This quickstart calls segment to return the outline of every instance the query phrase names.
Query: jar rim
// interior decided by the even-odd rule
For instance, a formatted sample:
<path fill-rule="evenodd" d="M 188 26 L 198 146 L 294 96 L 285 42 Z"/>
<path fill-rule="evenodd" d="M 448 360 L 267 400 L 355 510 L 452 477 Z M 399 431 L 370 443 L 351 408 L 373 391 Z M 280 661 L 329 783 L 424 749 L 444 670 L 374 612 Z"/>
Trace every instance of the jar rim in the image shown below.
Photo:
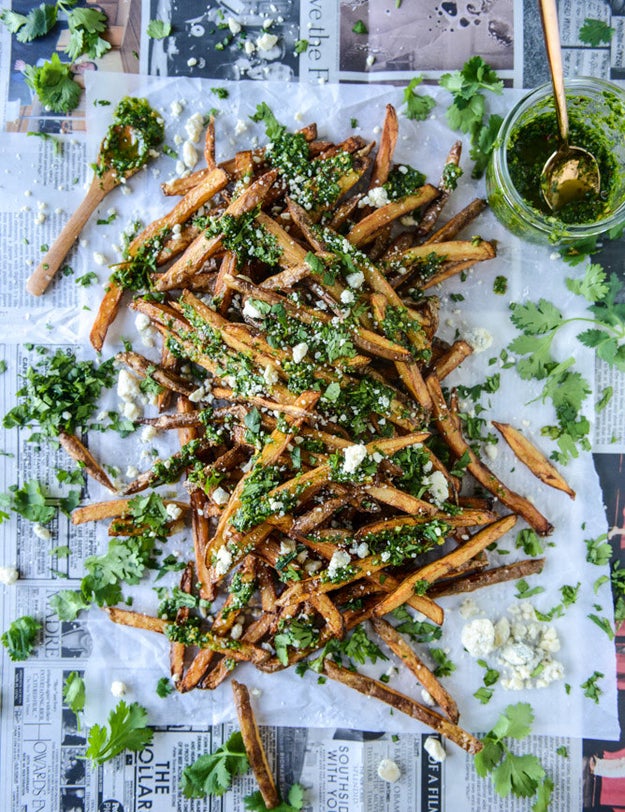
<path fill-rule="evenodd" d="M 528 204 L 518 192 L 510 177 L 507 160 L 507 145 L 510 136 L 521 115 L 542 100 L 548 100 L 553 94 L 551 82 L 547 82 L 533 89 L 519 100 L 508 113 L 502 123 L 497 140 L 497 146 L 492 157 L 496 162 L 498 171 L 501 175 L 503 183 L 500 191 L 506 195 L 519 216 L 533 228 L 547 235 L 554 232 L 554 215 L 544 214 Z M 620 204 L 609 216 L 591 223 L 577 224 L 560 223 L 568 238 L 580 239 L 600 235 L 625 222 L 625 197 Z M 625 103 L 625 89 L 605 80 L 593 77 L 578 77 L 565 80 L 565 91 L 577 93 L 583 96 L 588 96 L 607 91 L 614 93 Z"/>

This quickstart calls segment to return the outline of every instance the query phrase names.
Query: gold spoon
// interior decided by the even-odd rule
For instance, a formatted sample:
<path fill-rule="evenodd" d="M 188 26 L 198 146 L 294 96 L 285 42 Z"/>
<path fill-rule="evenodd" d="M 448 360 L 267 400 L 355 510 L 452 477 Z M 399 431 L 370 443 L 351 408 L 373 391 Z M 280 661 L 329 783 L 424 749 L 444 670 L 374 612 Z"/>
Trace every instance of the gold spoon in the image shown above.
<path fill-rule="evenodd" d="M 556 0 L 539 0 L 543 30 L 552 82 L 560 143 L 558 149 L 548 158 L 541 172 L 540 184 L 543 197 L 551 210 L 556 211 L 568 203 L 582 199 L 590 193 L 598 194 L 600 190 L 600 171 L 595 157 L 589 152 L 581 147 L 569 145 L 569 125 L 563 77 L 562 55 L 556 5 Z"/>

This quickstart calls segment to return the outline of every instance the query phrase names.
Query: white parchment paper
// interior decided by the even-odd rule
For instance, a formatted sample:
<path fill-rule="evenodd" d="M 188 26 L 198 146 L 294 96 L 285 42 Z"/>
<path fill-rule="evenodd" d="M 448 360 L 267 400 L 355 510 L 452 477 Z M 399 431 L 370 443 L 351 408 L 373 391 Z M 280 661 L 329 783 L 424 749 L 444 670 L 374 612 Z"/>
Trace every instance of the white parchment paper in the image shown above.
<path fill-rule="evenodd" d="M 444 648 L 458 668 L 444 682 L 459 703 L 462 726 L 474 731 L 488 730 L 507 703 L 529 701 L 536 712 L 535 733 L 608 739 L 618 737 L 614 643 L 586 616 L 593 611 L 612 620 L 610 587 L 606 583 L 594 594 L 593 583 L 608 570 L 586 563 L 584 539 L 607 532 L 602 497 L 590 454 L 583 454 L 568 466 L 565 474 L 578 495 L 575 501 L 542 485 L 500 444 L 493 468 L 516 490 L 531 498 L 556 527 L 547 547 L 545 570 L 529 581 L 546 589 L 531 601 L 544 612 L 560 602 L 560 586 L 582 582 L 579 601 L 554 623 L 563 644 L 556 656 L 565 665 L 565 679 L 540 690 L 509 692 L 498 685 L 491 703 L 484 707 L 471 695 L 482 683 L 483 669 L 463 650 L 459 635 L 464 622 L 457 610 L 463 598 L 442 598 L 446 614 L 443 638 L 436 644 Z M 94 158 L 116 102 L 126 94 L 143 95 L 164 114 L 168 143 L 174 146 L 176 134 L 185 138 L 184 123 L 191 114 L 217 108 L 216 123 L 218 160 L 264 140 L 263 128 L 248 119 L 260 101 L 266 101 L 281 121 L 294 129 L 316 120 L 320 136 L 339 141 L 353 132 L 377 140 L 386 104 L 392 102 L 401 112 L 401 90 L 385 86 L 312 86 L 238 82 L 230 85 L 209 81 L 96 74 L 88 75 L 89 157 Z M 470 272 L 466 281 L 452 279 L 435 292 L 442 298 L 441 336 L 448 339 L 483 326 L 493 335 L 493 346 L 467 360 L 451 382 L 476 383 L 495 371 L 501 372 L 501 389 L 489 398 L 488 416 L 518 426 L 549 454 L 553 447 L 539 435 L 541 426 L 554 422 L 553 410 L 536 399 L 541 388 L 519 379 L 515 372 L 490 363 L 517 333 L 509 320 L 509 302 L 546 297 L 569 315 L 584 313 L 584 302 L 567 291 L 563 278 L 582 273 L 563 264 L 549 249 L 524 244 L 507 233 L 487 211 L 469 230 L 497 243 L 498 257 Z M 129 686 L 129 696 L 147 706 L 154 723 L 220 722 L 234 717 L 228 683 L 214 692 L 198 691 L 161 700 L 154 691 L 157 679 L 168 673 L 168 643 L 159 636 L 118 627 L 94 609 L 89 617 L 95 648 L 88 673 L 89 717 L 100 720 L 114 703 L 109 690 L 112 679 L 122 679 Z M 237 671 L 238 678 L 262 692 L 257 705 L 262 723 L 398 731 L 419 731 L 419 723 L 336 684 L 317 685 L 315 674 L 299 677 L 292 670 L 268 676 L 246 666 Z M 86 252 L 101 252 L 114 263 L 121 229 L 134 218 L 147 223 L 166 212 L 176 201 L 162 197 L 158 184 L 175 175 L 173 159 L 164 156 L 127 183 L 131 193 L 114 192 L 101 209 L 116 208 L 120 215 L 110 227 L 90 225 L 85 232 Z M 427 122 L 413 122 L 400 115 L 400 133 L 395 160 L 407 162 L 424 172 L 430 182 L 437 183 L 449 148 L 457 136 L 448 129 L 443 114 L 450 97 L 442 90 L 426 88 L 439 102 Z M 472 594 L 482 613 L 495 621 L 516 601 L 514 584 L 504 584 Z M 555 354 L 575 355 L 579 372 L 593 382 L 593 355 L 575 341 L 574 326 L 553 345 Z M 466 171 L 445 217 L 454 213 L 474 197 L 484 193 L 482 184 L 471 179 L 468 156 L 460 163 Z M 121 469 L 139 459 L 135 442 L 131 439 L 107 451 Z M 595 671 L 603 673 L 599 705 L 584 697 L 579 685 Z M 132 319 L 123 315 L 115 325 L 104 355 L 112 354 L 119 336 L 133 336 Z M 390 685 L 418 697 L 420 691 L 411 675 L 401 669 Z M 158 601 L 148 587 L 136 591 L 135 609 L 154 612 Z M 492 100 L 492 111 L 506 111 L 520 94 L 512 90 Z M 84 290 L 84 304 L 94 310 L 102 291 L 96 287 Z M 186 555 L 191 551 L 189 534 L 172 539 L 171 546 Z M 79 338 L 85 341 L 94 314 L 86 309 L 78 329 Z M 509 280 L 505 296 L 493 294 L 493 280 L 500 274 Z M 230 97 L 221 101 L 210 88 L 226 85 Z M 171 103 L 182 101 L 185 109 L 177 118 L 171 115 Z M 368 669 L 375 676 L 385 672 L 388 662 Z M 159 451 L 166 448 L 165 437 L 154 443 Z M 508 546 L 513 552 L 504 561 L 515 559 L 513 536 Z M 588 398 L 587 415 L 592 419 L 592 398 Z M 463 302 L 449 299 L 453 293 L 463 295 Z M 108 275 L 97 268 L 102 285 Z M 93 104 L 104 98 L 111 106 Z"/>

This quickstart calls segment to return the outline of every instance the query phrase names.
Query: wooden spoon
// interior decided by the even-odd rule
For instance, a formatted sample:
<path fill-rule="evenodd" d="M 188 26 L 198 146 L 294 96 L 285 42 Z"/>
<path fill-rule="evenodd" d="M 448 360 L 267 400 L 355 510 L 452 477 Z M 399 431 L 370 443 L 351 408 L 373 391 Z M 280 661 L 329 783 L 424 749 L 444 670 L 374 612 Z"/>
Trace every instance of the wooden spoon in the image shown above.
<path fill-rule="evenodd" d="M 96 162 L 96 172 L 84 199 L 65 225 L 60 234 L 28 280 L 26 285 L 28 292 L 36 296 L 43 294 L 58 271 L 74 243 L 91 215 L 108 193 L 141 169 L 148 158 L 144 135 L 141 131 L 128 125 L 112 125 L 101 144 Z"/>

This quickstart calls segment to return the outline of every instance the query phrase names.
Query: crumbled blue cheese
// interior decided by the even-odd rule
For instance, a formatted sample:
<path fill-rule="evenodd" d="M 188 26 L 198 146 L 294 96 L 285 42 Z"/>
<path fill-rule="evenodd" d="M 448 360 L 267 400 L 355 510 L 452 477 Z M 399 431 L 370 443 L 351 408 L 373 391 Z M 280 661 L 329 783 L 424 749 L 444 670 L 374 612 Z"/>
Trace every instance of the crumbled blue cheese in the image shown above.
<path fill-rule="evenodd" d="M 111 693 L 114 697 L 119 698 L 123 696 L 127 693 L 127 688 L 126 684 L 122 681 L 118 680 L 114 680 L 111 684 Z"/>
<path fill-rule="evenodd" d="M 274 386 L 279 380 L 279 374 L 275 366 L 269 363 L 263 370 L 263 377 L 268 387 Z"/>
<path fill-rule="evenodd" d="M 357 271 L 346 276 L 346 281 L 350 288 L 356 289 L 360 289 L 364 282 L 364 275 L 361 271 Z"/>
<path fill-rule="evenodd" d="M 246 299 L 242 312 L 243 316 L 246 316 L 252 319 L 262 319 L 262 314 L 250 299 Z"/>
<path fill-rule="evenodd" d="M 218 577 L 226 574 L 232 565 L 233 561 L 232 555 L 226 547 L 222 546 L 215 555 L 213 565 L 215 573 Z"/>
<path fill-rule="evenodd" d="M 33 526 L 33 531 L 35 535 L 42 540 L 46 541 L 50 540 L 52 534 L 50 530 L 46 527 L 39 523 L 35 523 Z"/>
<path fill-rule="evenodd" d="M 309 348 L 307 342 L 300 342 L 292 348 L 292 355 L 294 362 L 299 363 L 303 360 L 308 352 Z"/>
<path fill-rule="evenodd" d="M 343 550 L 336 550 L 334 553 L 329 563 L 327 571 L 328 578 L 332 580 L 335 578 L 340 570 L 350 565 L 351 559 L 349 553 Z"/>
<path fill-rule="evenodd" d="M 449 490 L 448 483 L 443 473 L 437 470 L 436 470 L 423 479 L 423 483 L 427 488 L 433 500 L 437 506 L 441 507 L 449 497 Z"/>
<path fill-rule="evenodd" d="M 242 28 L 241 24 L 237 20 L 230 16 L 227 20 L 227 24 L 230 31 L 232 35 L 236 35 L 241 32 Z"/>
<path fill-rule="evenodd" d="M 464 335 L 464 339 L 469 343 L 475 354 L 480 353 L 485 351 L 491 347 L 494 339 L 491 333 L 485 327 L 475 327 L 470 330 Z"/>
<path fill-rule="evenodd" d="M 168 515 L 169 519 L 174 521 L 180 518 L 182 514 L 182 508 L 174 502 L 170 502 L 165 505 L 165 511 Z"/>
<path fill-rule="evenodd" d="M 196 148 L 191 140 L 188 140 L 183 143 L 182 158 L 183 162 L 186 168 L 193 169 L 196 165 L 198 161 L 198 154 Z"/>
<path fill-rule="evenodd" d="M 95 264 L 101 266 L 107 266 L 109 263 L 107 258 L 102 252 L 94 251 L 92 256 Z"/>
<path fill-rule="evenodd" d="M 201 114 L 196 112 L 185 122 L 185 130 L 189 140 L 195 143 L 199 142 L 203 129 L 203 118 Z"/>
<path fill-rule="evenodd" d="M 211 497 L 215 504 L 220 505 L 226 505 L 230 498 L 230 494 L 219 485 L 212 493 Z"/>
<path fill-rule="evenodd" d="M 340 299 L 343 304 L 350 304 L 354 302 L 355 298 L 354 293 L 350 290 L 343 290 L 340 295 Z"/>
<path fill-rule="evenodd" d="M 477 658 L 485 657 L 492 652 L 494 648 L 495 632 L 494 624 L 487 618 L 473 619 L 463 627 L 461 634 L 461 642 L 470 655 Z"/>
<path fill-rule="evenodd" d="M 347 475 L 355 472 L 359 465 L 363 462 L 367 455 L 367 449 L 365 445 L 361 444 L 355 444 L 343 449 L 344 460 L 342 468 Z"/>
<path fill-rule="evenodd" d="M 256 45 L 258 50 L 265 51 L 269 51 L 276 46 L 279 39 L 277 35 L 271 34 L 266 31 L 256 39 Z"/>
<path fill-rule="evenodd" d="M 16 567 L 0 566 L 0 583 L 6 586 L 10 586 L 16 583 L 19 578 L 19 573 Z"/>
<path fill-rule="evenodd" d="M 401 777 L 401 772 L 397 764 L 392 759 L 385 758 L 380 761 L 377 770 L 378 776 L 383 780 L 390 783 L 396 782 Z"/>
<path fill-rule="evenodd" d="M 436 738 L 432 736 L 428 736 L 423 746 L 425 750 L 433 761 L 440 762 L 444 761 L 446 758 L 446 753 L 440 741 Z"/>
<path fill-rule="evenodd" d="M 563 664 L 551 656 L 560 649 L 560 642 L 555 628 L 537 620 L 535 609 L 531 603 L 525 601 L 513 605 L 508 610 L 511 620 L 504 616 L 494 624 L 489 619 L 473 620 L 462 629 L 461 639 L 468 652 L 475 657 L 482 657 L 495 653 L 502 674 L 499 684 L 506 690 L 520 690 L 545 687 L 564 676 Z"/>

